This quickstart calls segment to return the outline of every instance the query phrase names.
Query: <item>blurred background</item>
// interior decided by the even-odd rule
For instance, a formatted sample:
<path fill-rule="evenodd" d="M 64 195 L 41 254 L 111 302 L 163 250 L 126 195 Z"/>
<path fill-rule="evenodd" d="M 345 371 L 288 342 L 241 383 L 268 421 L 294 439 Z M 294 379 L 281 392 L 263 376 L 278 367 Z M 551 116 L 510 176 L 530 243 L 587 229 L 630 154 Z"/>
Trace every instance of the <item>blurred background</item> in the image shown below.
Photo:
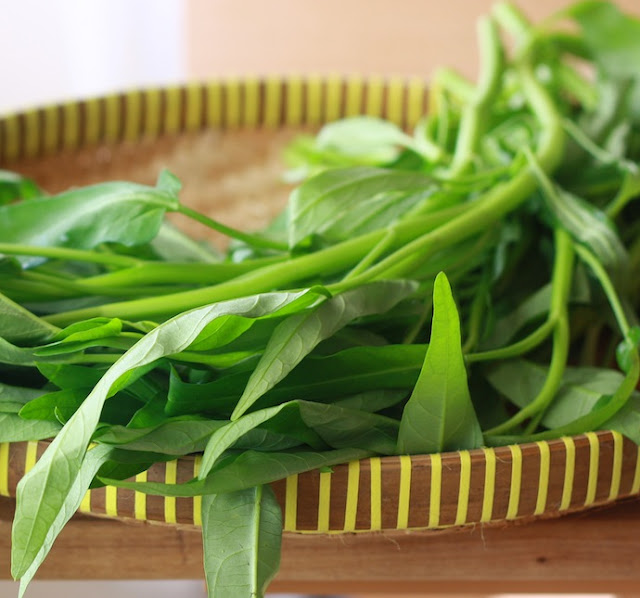
<path fill-rule="evenodd" d="M 39 0 L 0 0 L 0 48 L 3 58 L 0 62 L 0 113 L 68 98 L 85 97 L 129 88 L 237 75 L 337 73 L 345 74 L 418 76 L 427 79 L 437 65 L 454 66 L 472 78 L 476 71 L 475 44 L 475 21 L 493 5 L 491 0 L 327 0 L 320 2 L 312 0 L 156 0 L 58 0 L 55 4 Z M 519 0 L 519 4 L 533 20 L 541 19 L 567 3 L 562 0 Z M 618 0 L 622 7 L 640 14 L 639 0 Z"/>
<path fill-rule="evenodd" d="M 476 76 L 475 20 L 491 6 L 491 0 L 322 0 L 134 0 L 58 0 L 54 3 L 37 0 L 0 0 L 0 82 L 0 114 L 53 102 L 105 94 L 113 91 L 229 76 L 275 74 L 325 74 L 329 73 L 395 76 L 415 76 L 427 79 L 437 65 L 452 65 L 470 77 Z M 203 581 L 190 582 L 40 582 L 33 585 L 30 595 L 34 598 L 77 598 L 89 595 L 98 598 L 116 593 L 121 598 L 205 597 Z M 562 0 L 519 0 L 519 5 L 536 21 L 565 4 Z M 17 585 L 0 580 L 0 596 L 17 596 Z M 620 0 L 619 5 L 640 15 L 640 0 Z"/>

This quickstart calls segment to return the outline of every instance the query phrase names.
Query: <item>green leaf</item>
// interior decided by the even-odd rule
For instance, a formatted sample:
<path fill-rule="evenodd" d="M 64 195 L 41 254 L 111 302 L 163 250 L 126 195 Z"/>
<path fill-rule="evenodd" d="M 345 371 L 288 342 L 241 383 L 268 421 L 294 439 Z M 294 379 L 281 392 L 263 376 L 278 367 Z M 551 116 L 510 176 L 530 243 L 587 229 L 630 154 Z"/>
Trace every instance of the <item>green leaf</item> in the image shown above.
<path fill-rule="evenodd" d="M 59 423 L 55 422 L 25 420 L 15 413 L 6 413 L 0 412 L 0 443 L 21 442 L 35 440 L 41 440 L 51 438 L 57 434 L 61 427 Z"/>
<path fill-rule="evenodd" d="M 0 382 L 0 413 L 18 413 L 24 405 L 40 396 L 46 392 L 42 390 L 8 385 Z"/>
<path fill-rule="evenodd" d="M 278 325 L 269 341 L 262 357 L 251 376 L 243 393 L 230 419 L 235 419 L 247 411 L 256 401 L 289 373 L 318 343 L 334 334 L 356 318 L 386 312 L 415 290 L 417 285 L 407 281 L 383 281 L 366 284 L 338 295 L 305 312 L 291 316 Z"/>
<path fill-rule="evenodd" d="M 45 420 L 54 422 L 63 421 L 67 421 L 77 410 L 91 390 L 90 388 L 84 388 L 68 389 L 46 393 L 34 399 L 25 405 L 20 411 L 20 417 L 29 420 Z"/>
<path fill-rule="evenodd" d="M 21 344 L 33 344 L 50 340 L 60 329 L 50 324 L 39 318 L 26 309 L 0 293 L 0 330 L 4 338 L 9 342 Z"/>
<path fill-rule="evenodd" d="M 33 542 L 33 538 L 24 536 L 14 523 L 12 531 L 12 575 L 16 578 L 20 577 L 20 598 L 24 595 L 25 590 L 49 552 L 57 536 L 79 507 L 93 479 L 101 465 L 108 460 L 111 451 L 110 447 L 95 447 L 87 455 L 71 487 L 64 489 L 63 503 L 57 512 L 50 526 L 44 527 L 35 527 L 33 532 L 38 538 L 39 549 L 32 559 L 28 567 L 24 569 L 17 569 L 16 557 L 22 553 L 25 545 Z M 16 521 L 25 509 L 33 511 L 33 505 L 47 502 L 47 495 L 33 495 L 24 489 L 23 479 L 18 483 L 16 499 Z"/>
<path fill-rule="evenodd" d="M 106 242 L 114 242 L 129 246 L 149 243 L 156 235 L 166 212 L 178 210 L 179 201 L 174 188 L 170 190 L 123 182 L 110 182 L 68 191 L 55 196 L 34 199 L 0 207 L 0 237 L 4 243 L 89 249 Z M 23 264 L 31 265 L 44 261 L 39 258 L 20 258 Z"/>
<path fill-rule="evenodd" d="M 0 363 L 9 364 L 13 366 L 33 366 L 37 363 L 42 362 L 69 362 L 73 357 L 67 354 L 61 355 L 39 356 L 35 354 L 35 348 L 25 348 L 19 347 L 0 337 Z"/>
<path fill-rule="evenodd" d="M 209 439 L 214 432 L 225 425 L 225 421 L 203 420 L 190 419 L 166 421 L 148 428 L 130 428 L 122 426 L 108 426 L 94 434 L 94 439 L 102 444 L 117 445 L 127 450 L 154 452 L 176 456 L 180 456 L 203 451 Z"/>
<path fill-rule="evenodd" d="M 332 402 L 340 398 L 362 392 L 397 388 L 409 390 L 415 385 L 426 353 L 426 345 L 388 345 L 350 348 L 328 356 L 316 357 L 311 355 L 306 358 L 260 400 L 260 404 L 274 405 L 297 398 L 323 402 Z M 229 414 L 236 404 L 246 385 L 251 372 L 243 371 L 223 376 L 213 382 L 196 384 L 185 383 L 174 375 L 171 380 L 166 408 L 167 414 L 172 416 L 196 413 L 216 413 Z"/>
<path fill-rule="evenodd" d="M 636 326 L 632 326 L 629 330 L 625 338 L 618 346 L 616 350 L 616 354 L 617 362 L 621 370 L 626 373 L 630 370 L 636 354 L 640 345 L 640 327 Z"/>
<path fill-rule="evenodd" d="M 629 102 L 629 110 L 636 118 L 640 117 L 640 109 L 637 101 L 640 96 L 640 72 L 637 67 L 640 62 L 640 20 L 633 16 L 624 14 L 614 3 L 595 0 L 577 3 L 569 9 L 569 14 L 575 18 L 581 26 L 584 41 L 598 67 L 602 77 L 620 81 L 629 80 L 634 82 L 633 100 Z"/>
<path fill-rule="evenodd" d="M 251 328 L 256 320 L 233 315 L 218 318 L 206 326 L 191 346 L 190 351 L 210 351 L 226 345 L 239 337 L 245 332 Z"/>
<path fill-rule="evenodd" d="M 591 204 L 548 181 L 544 186 L 546 203 L 555 222 L 567 230 L 574 239 L 590 248 L 606 268 L 622 274 L 628 267 L 628 257 L 627 252 L 618 235 L 614 225 L 604 213 Z"/>
<path fill-rule="evenodd" d="M 268 585 L 279 569 L 282 531 L 282 515 L 280 506 L 269 486 L 260 486 L 226 494 L 204 496 L 202 502 L 202 517 L 204 548 L 204 565 L 209 597 L 223 596 L 230 598 L 263 598 Z"/>
<path fill-rule="evenodd" d="M 373 413 L 381 411 L 397 405 L 409 396 L 406 390 L 372 390 L 359 393 L 339 400 L 334 403 L 335 406 L 340 407 Z"/>
<path fill-rule="evenodd" d="M 62 363 L 38 363 L 37 366 L 40 373 L 52 383 L 61 389 L 91 388 L 96 385 L 105 372 L 107 368 L 92 367 Z"/>
<path fill-rule="evenodd" d="M 202 480 L 208 475 L 224 452 L 233 446 L 237 440 L 260 425 L 269 430 L 294 436 L 316 448 L 306 438 L 310 430 L 331 448 L 358 448 L 382 454 L 391 454 L 394 450 L 399 424 L 393 419 L 366 412 L 331 405 L 302 401 L 293 401 L 274 407 L 268 408 L 247 414 L 217 430 L 211 437 L 204 452 L 199 476 Z"/>
<path fill-rule="evenodd" d="M 156 236 L 150 243 L 151 247 L 160 260 L 170 262 L 216 263 L 222 261 L 222 255 L 211 246 L 205 242 L 197 241 L 181 231 L 168 222 L 163 222 Z"/>
<path fill-rule="evenodd" d="M 42 195 L 42 191 L 38 187 L 35 182 L 28 178 L 22 176 L 16 173 L 5 170 L 0 170 L 0 206 L 20 199 L 28 200 Z"/>
<path fill-rule="evenodd" d="M 305 292 L 295 293 L 271 293 L 227 301 L 195 309 L 175 317 L 154 329 L 119 359 L 105 374 L 73 416 L 58 434 L 42 457 L 22 481 L 24 495 L 47 496 L 46 503 L 39 501 L 29 501 L 21 506 L 14 523 L 14 534 L 24 539 L 15 548 L 12 570 L 15 578 L 21 577 L 28 569 L 41 548 L 43 539 L 64 505 L 66 492 L 71 489 L 82 466 L 88 445 L 95 430 L 106 399 L 123 386 L 123 381 L 135 374 L 137 370 L 148 368 L 163 357 L 175 354 L 187 349 L 208 323 L 221 316 L 232 314 L 256 317 L 276 311 L 301 296 Z"/>
<path fill-rule="evenodd" d="M 624 380 L 624 375 L 617 370 L 591 367 L 567 367 L 561 385 L 553 402 L 545 412 L 541 424 L 551 430 L 565 426 L 578 419 L 593 413 L 619 389 Z M 518 407 L 523 408 L 535 398 L 544 384 L 546 377 L 546 367 L 524 360 L 512 360 L 494 366 L 486 372 L 486 377 L 493 387 Z M 616 430 L 640 444 L 640 394 L 635 390 L 630 399 L 614 417 L 603 424 L 600 428 Z"/>
<path fill-rule="evenodd" d="M 415 205 L 430 195 L 436 189 L 432 178 L 420 173 L 398 171 L 367 167 L 330 169 L 306 181 L 291 194 L 289 205 L 290 212 L 289 235 L 289 246 L 294 248 L 311 235 L 320 235 L 331 241 L 342 240 L 390 225 Z"/>
<path fill-rule="evenodd" d="M 505 346 L 527 325 L 547 315 L 550 309 L 552 285 L 547 284 L 529 296 L 512 311 L 496 321 L 490 337 L 483 343 L 483 347 L 487 347 L 491 348 Z"/>
<path fill-rule="evenodd" d="M 73 352 L 95 346 L 109 346 L 108 339 L 114 339 L 119 336 L 122 330 L 122 322 L 116 318 L 95 318 L 72 324 L 57 333 L 50 344 L 34 349 L 35 354 L 39 356 L 55 355 Z"/>
<path fill-rule="evenodd" d="M 324 126 L 315 138 L 315 146 L 322 150 L 331 150 L 336 151 L 346 156 L 366 159 L 367 163 L 379 164 L 393 160 L 397 157 L 400 147 L 410 147 L 414 146 L 414 140 L 393 123 L 382 119 L 368 116 L 356 116 L 335 121 Z"/>
<path fill-rule="evenodd" d="M 430 342 L 420 376 L 403 412 L 397 446 L 398 453 L 407 454 L 433 453 L 454 450 L 477 448 L 482 445 L 482 434 L 470 397 L 464 360 L 461 348 L 460 321 L 449 283 L 444 273 L 439 273 L 435 281 L 433 295 L 434 311 Z"/>
<path fill-rule="evenodd" d="M 194 480 L 180 484 L 170 484 L 155 482 L 140 482 L 101 478 L 103 483 L 155 495 L 182 497 L 189 497 L 210 494 L 218 494 L 240 490 L 281 480 L 289 476 L 324 467 L 328 467 L 373 456 L 372 452 L 350 448 L 322 452 L 310 451 L 263 452 L 248 450 L 239 455 L 222 460 L 205 480 Z"/>

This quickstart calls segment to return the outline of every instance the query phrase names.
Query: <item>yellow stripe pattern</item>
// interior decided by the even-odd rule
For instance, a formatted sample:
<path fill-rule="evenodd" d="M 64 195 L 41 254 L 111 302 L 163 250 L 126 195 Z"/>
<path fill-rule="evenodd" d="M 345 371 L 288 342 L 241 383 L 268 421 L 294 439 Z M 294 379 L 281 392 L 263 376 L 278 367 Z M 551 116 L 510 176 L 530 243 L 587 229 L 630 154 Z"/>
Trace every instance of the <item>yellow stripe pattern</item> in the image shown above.
<path fill-rule="evenodd" d="M 397 125 L 402 125 L 403 117 L 405 110 L 403 103 L 404 87 L 403 81 L 397 78 L 394 78 L 389 81 L 387 92 L 387 98 L 386 115 L 387 119 Z"/>
<path fill-rule="evenodd" d="M 295 531 L 297 526 L 297 510 L 298 488 L 298 474 L 287 477 L 286 482 L 285 481 L 286 487 L 285 496 L 284 531 Z"/>
<path fill-rule="evenodd" d="M 147 497 L 145 493 L 138 491 L 134 491 L 134 518 L 140 520 L 146 520 L 147 516 Z M 148 476 L 146 471 L 136 474 L 135 480 L 138 482 L 143 483 L 147 482 Z"/>
<path fill-rule="evenodd" d="M 335 76 L 330 76 L 326 82 L 326 92 L 324 116 L 325 122 L 331 122 L 341 118 L 342 87 L 342 83 L 341 79 Z"/>
<path fill-rule="evenodd" d="M 271 78 L 266 81 L 265 86 L 264 124 L 268 128 L 274 128 L 279 126 L 281 102 L 281 81 L 275 78 Z"/>
<path fill-rule="evenodd" d="M 238 128 L 241 123 L 241 113 L 240 109 L 241 91 L 241 83 L 237 80 L 228 80 L 226 87 L 225 110 L 225 121 L 227 126 L 231 128 Z"/>
<path fill-rule="evenodd" d="M 161 102 L 162 102 L 160 90 L 151 90 L 145 93 L 145 121 L 144 132 L 147 137 L 155 137 L 159 132 L 161 128 Z"/>
<path fill-rule="evenodd" d="M 586 436 L 589 442 L 590 448 L 589 470 L 587 491 L 585 501 L 586 506 L 593 504 L 595 500 L 597 488 L 599 465 L 599 459 L 600 447 L 597 435 L 593 433 L 587 433 Z"/>
<path fill-rule="evenodd" d="M 362 112 L 362 102 L 364 85 L 361 77 L 352 77 L 347 80 L 345 116 L 349 117 L 352 116 L 359 116 Z"/>
<path fill-rule="evenodd" d="M 460 451 L 457 456 L 460 460 L 458 497 L 455 522 L 451 524 L 441 524 L 441 509 L 444 456 L 439 454 L 429 456 L 427 462 L 421 458 L 415 464 L 410 456 L 398 457 L 399 483 L 397 499 L 397 518 L 392 529 L 410 529 L 411 497 L 414 471 L 425 471 L 430 478 L 427 528 L 432 529 L 496 520 L 494 502 L 497 489 L 496 473 L 498 460 L 511 465 L 508 502 L 505 520 L 511 520 L 530 513 L 519 513 L 521 492 L 526 472 L 525 465 L 536 461 L 525 459 L 521 446 L 510 446 L 503 449 L 482 449 L 478 451 Z M 347 464 L 344 523 L 332 529 L 331 518 L 334 511 L 331 506 L 332 472 L 319 473 L 318 516 L 316 530 L 297 530 L 299 479 L 297 475 L 286 479 L 284 510 L 284 529 L 289 532 L 310 533 L 355 533 L 382 529 L 382 459 L 373 457 L 370 461 L 370 506 L 371 522 L 367 529 L 356 529 L 360 507 L 361 462 L 357 461 Z M 603 464 L 600 454 L 603 446 L 612 447 L 613 452 L 610 484 L 603 498 L 614 500 L 620 495 L 623 475 L 634 472 L 630 488 L 625 484 L 624 496 L 640 493 L 640 446 L 635 451 L 636 459 L 625 458 L 627 440 L 617 432 L 585 433 L 583 442 L 576 443 L 574 438 L 559 439 L 565 449 L 562 496 L 558 510 L 562 511 L 571 508 L 578 453 L 582 464 L 588 455 L 589 463 L 585 505 L 595 504 L 598 493 L 598 479 L 602 466 L 608 471 L 609 463 Z M 104 512 L 111 517 L 124 516 L 144 520 L 148 519 L 146 494 L 134 491 L 132 512 L 123 512 L 118 489 L 114 487 L 104 487 Z M 550 442 L 538 442 L 539 458 L 539 480 L 534 515 L 540 515 L 546 511 L 550 479 Z M 476 500 L 481 500 L 481 514 L 478 520 L 468 521 L 468 510 L 472 492 L 471 487 L 472 455 L 484 457 L 484 486 L 481 492 L 480 479 L 473 485 L 479 492 Z M 0 495 L 13 495 L 14 489 L 9 486 L 9 458 L 10 444 L 0 442 Z M 29 471 L 36 464 L 39 442 L 20 443 L 23 456 L 24 472 Z M 176 497 L 166 497 L 163 501 L 164 521 L 177 524 Z M 177 484 L 178 460 L 165 463 L 164 480 L 170 484 Z M 201 497 L 193 497 L 193 524 L 201 525 Z M 87 491 L 79 507 L 80 511 L 91 512 L 93 491 Z M 200 455 L 193 462 L 193 475 L 197 476 L 201 461 Z M 135 476 L 137 482 L 147 482 L 147 471 Z M 151 513 L 151 519 L 158 516 Z"/>
<path fill-rule="evenodd" d="M 397 529 L 408 529 L 408 524 L 410 499 L 411 481 L 411 457 L 404 455 L 400 457 L 400 483 L 398 501 L 397 524 Z"/>
<path fill-rule="evenodd" d="M 18 115 L 11 115 L 5 119 L 5 134 L 6 138 L 5 143 L 7 160 L 14 160 L 19 156 L 20 134 L 18 123 Z"/>
<path fill-rule="evenodd" d="M 319 532 L 329 532 L 330 501 L 331 491 L 331 472 L 320 472 L 319 489 L 318 519 L 317 530 Z"/>
<path fill-rule="evenodd" d="M 63 139 L 63 148 L 68 150 L 71 149 L 75 149 L 79 144 L 79 105 L 75 102 L 68 103 L 63 106 L 63 115 L 64 123 L 62 139 Z"/>
<path fill-rule="evenodd" d="M 191 84 L 186 89 L 186 105 L 185 130 L 189 132 L 197 131 L 200 128 L 202 116 L 202 99 L 201 86 Z"/>
<path fill-rule="evenodd" d="M 92 511 L 91 502 L 92 491 L 88 489 L 83 498 L 79 507 L 79 511 L 89 513 Z"/>
<path fill-rule="evenodd" d="M 344 531 L 347 532 L 355 531 L 359 491 L 360 465 L 359 461 L 353 461 L 348 464 L 348 472 L 345 514 Z"/>
<path fill-rule="evenodd" d="M 492 519 L 495 490 L 496 460 L 495 449 L 482 448 L 485 456 L 485 477 L 484 492 L 482 510 L 480 521 L 482 523 L 488 522 Z"/>
<path fill-rule="evenodd" d="M 25 128 L 24 151 L 27 158 L 35 157 L 38 153 L 40 139 L 39 130 L 39 118 L 38 111 L 34 110 L 31 110 L 25 114 Z"/>
<path fill-rule="evenodd" d="M 575 444 L 573 438 L 567 437 L 563 437 L 562 440 L 565 446 L 566 453 L 564 482 L 563 487 L 563 491 L 559 510 L 563 511 L 568 509 L 571 502 L 573 491 L 575 468 Z"/>
<path fill-rule="evenodd" d="M 383 79 L 379 77 L 372 77 L 368 82 L 367 89 L 365 110 L 365 114 L 376 117 L 381 117 L 383 109 L 384 83 Z"/>
<path fill-rule="evenodd" d="M 509 499 L 506 517 L 507 520 L 511 520 L 516 518 L 518 514 L 522 476 L 522 452 L 519 445 L 514 445 L 509 447 L 511 452 L 512 460 L 512 464 L 510 488 Z"/>
<path fill-rule="evenodd" d="M 0 119 L 0 158 L 9 161 L 22 157 L 35 157 L 65 149 L 71 150 L 100 142 L 114 143 L 123 140 L 133 142 L 145 137 L 196 131 L 203 127 L 265 127 L 317 125 L 344 117 L 362 114 L 388 118 L 393 122 L 413 127 L 422 116 L 426 87 L 424 82 L 415 78 L 407 81 L 397 78 L 387 81 L 379 77 L 364 78 L 356 76 L 344 78 L 333 75 L 328 77 L 311 76 L 307 78 L 293 77 L 285 79 L 273 77 L 262 80 L 255 78 L 235 79 L 159 89 L 138 90 L 33 110 Z"/>
<path fill-rule="evenodd" d="M 164 518 L 167 523 L 177 523 L 176 514 L 176 497 L 166 496 L 168 497 L 164 497 Z M 165 477 L 165 484 L 176 484 L 177 480 L 177 460 L 166 462 Z"/>
<path fill-rule="evenodd" d="M 37 453 L 38 441 L 28 441 L 25 458 L 25 474 L 29 472 L 35 465 L 37 458 Z"/>
<path fill-rule="evenodd" d="M 468 450 L 459 451 L 460 465 L 460 481 L 456 517 L 454 525 L 464 525 L 467 521 L 469 497 L 470 497 L 471 475 L 471 458 Z"/>
<path fill-rule="evenodd" d="M 202 496 L 196 496 L 193 500 L 193 519 L 194 525 L 201 526 L 202 524 Z M 194 460 L 194 470 L 193 472 L 194 478 L 197 478 L 200 471 L 202 460 L 202 455 L 197 455 Z"/>
<path fill-rule="evenodd" d="M 636 455 L 636 465 L 633 479 L 632 483 L 631 494 L 636 494 L 640 493 L 640 447 L 639 445 Z"/>
<path fill-rule="evenodd" d="M 113 486 L 105 486 L 105 513 L 109 516 L 114 517 L 118 516 L 118 507 L 117 492 L 117 488 Z"/>
<path fill-rule="evenodd" d="M 85 119 L 83 144 L 88 145 L 94 144 L 98 142 L 100 137 L 100 101 L 96 98 L 85 102 L 84 111 L 85 109 Z"/>
<path fill-rule="evenodd" d="M 423 106 L 425 93 L 425 85 L 423 81 L 419 79 L 413 78 L 408 82 L 407 95 L 407 107 L 406 112 L 407 128 L 414 128 L 416 125 L 424 115 L 424 110 Z"/>
<path fill-rule="evenodd" d="M 105 98 L 104 106 L 105 114 L 105 127 L 104 134 L 106 142 L 114 142 L 118 140 L 120 121 L 121 123 L 120 105 L 121 107 L 119 95 L 111 95 Z"/>
<path fill-rule="evenodd" d="M 539 475 L 538 490 L 534 515 L 541 515 L 545 510 L 547 501 L 550 475 L 550 451 L 548 443 L 540 441 L 536 443 L 539 449 L 540 457 L 540 468 Z"/>
<path fill-rule="evenodd" d="M 431 464 L 430 497 L 429 500 L 429 515 L 428 526 L 434 528 L 439 526 L 440 522 L 440 511 L 442 484 L 442 459 L 440 454 L 435 454 L 430 456 Z"/>
<path fill-rule="evenodd" d="M 371 524 L 370 529 L 373 531 L 382 529 L 382 501 L 381 490 L 382 486 L 381 465 L 381 459 L 376 457 L 370 459 L 370 514 Z"/>
<path fill-rule="evenodd" d="M 142 116 L 142 101 L 141 92 L 134 91 L 127 94 L 126 99 L 126 115 L 124 131 L 124 139 L 131 142 L 135 141 L 139 138 L 139 133 Z"/>
<path fill-rule="evenodd" d="M 58 142 L 59 111 L 57 106 L 50 106 L 44 109 L 43 141 L 45 153 L 49 154 L 57 150 Z"/>
<path fill-rule="evenodd" d="M 9 451 L 10 443 L 0 443 L 0 496 L 4 496 L 6 497 L 10 496 L 9 491 Z"/>
<path fill-rule="evenodd" d="M 244 92 L 244 106 L 243 125 L 250 127 L 254 127 L 258 125 L 259 121 L 259 93 L 260 85 L 258 79 L 250 79 L 245 83 Z"/>
<path fill-rule="evenodd" d="M 613 501 L 620 494 L 620 486 L 622 474 L 623 460 L 623 438 L 621 434 L 616 431 L 612 432 L 612 436 L 614 448 L 611 484 L 608 499 Z"/>

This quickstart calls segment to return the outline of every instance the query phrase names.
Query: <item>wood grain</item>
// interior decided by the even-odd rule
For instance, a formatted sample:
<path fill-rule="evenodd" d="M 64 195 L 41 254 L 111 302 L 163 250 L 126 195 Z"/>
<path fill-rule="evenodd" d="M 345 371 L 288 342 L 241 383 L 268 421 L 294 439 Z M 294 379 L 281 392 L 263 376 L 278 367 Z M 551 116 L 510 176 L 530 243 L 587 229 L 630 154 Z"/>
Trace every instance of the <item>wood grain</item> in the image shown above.
<path fill-rule="evenodd" d="M 329 536 L 284 535 L 282 567 L 272 590 L 322 593 L 343 592 L 464 592 L 485 593 L 522 590 L 533 591 L 585 591 L 630 592 L 640 587 L 640 553 L 637 549 L 637 539 L 640 535 L 640 501 L 634 500 L 582 514 L 531 523 L 472 527 L 456 532 L 419 532 Z M 202 577 L 200 534 L 195 531 L 162 525 L 125 523 L 77 516 L 66 527 L 38 575 L 39 579 L 167 579 Z M 3 498 L 0 502 L 0 577 L 9 578 L 10 528 L 14 501 Z"/>

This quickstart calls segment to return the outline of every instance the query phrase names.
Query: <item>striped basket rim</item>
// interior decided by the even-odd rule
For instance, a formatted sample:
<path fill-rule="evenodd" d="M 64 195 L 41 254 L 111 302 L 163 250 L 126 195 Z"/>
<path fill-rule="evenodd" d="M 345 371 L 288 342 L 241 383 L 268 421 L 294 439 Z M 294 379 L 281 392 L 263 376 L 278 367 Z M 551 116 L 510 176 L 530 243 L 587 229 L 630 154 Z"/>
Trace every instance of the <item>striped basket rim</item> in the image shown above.
<path fill-rule="evenodd" d="M 284 529 L 290 533 L 343 533 L 385 530 L 438 529 L 551 515 L 587 508 L 640 493 L 640 447 L 615 432 L 598 432 L 553 441 L 426 456 L 372 458 L 335 467 L 330 474 L 313 470 L 272 484 L 284 512 Z M 345 116 L 363 114 L 387 118 L 405 128 L 413 127 L 427 110 L 428 90 L 424 80 L 347 77 L 271 77 L 264 79 L 232 79 L 128 92 L 34 109 L 0 118 L 0 166 L 103 143 L 118 144 L 212 129 L 314 127 Z M 89 491 L 81 506 L 81 511 L 108 516 L 189 525 L 200 524 L 199 499 L 155 497 L 128 490 L 109 487 Z M 14 496 L 16 484 L 47 447 L 45 442 L 0 444 L 0 496 Z M 184 482 L 194 477 L 200 459 L 188 458 L 155 465 L 137 477 L 138 481 Z"/>
<path fill-rule="evenodd" d="M 155 88 L 141 89 L 31 109 L 0 118 L 0 164 L 7 164 L 20 159 L 30 159 L 102 143 L 135 142 L 144 138 L 195 132 L 211 128 L 269 128 L 315 126 L 341 118 L 361 114 L 385 118 L 405 128 L 412 128 L 427 111 L 428 93 L 426 81 L 416 78 L 403 78 L 318 76 L 314 77 L 283 77 L 228 79 Z"/>
<path fill-rule="evenodd" d="M 640 494 L 640 447 L 616 432 L 602 431 L 550 441 L 430 455 L 371 458 L 334 467 L 331 472 L 310 471 L 271 484 L 283 509 L 284 531 L 307 534 L 348 533 L 400 530 L 431 530 L 552 516 L 605 504 L 623 498 Z M 201 499 L 152 496 L 129 489 L 109 486 L 88 491 L 79 511 L 109 517 L 201 526 L 200 509 Z M 14 496 L 17 482 L 34 464 L 48 446 L 47 442 L 0 444 L 0 496 Z M 155 465 L 131 480 L 183 483 L 197 475 L 200 457 L 189 457 Z"/>

